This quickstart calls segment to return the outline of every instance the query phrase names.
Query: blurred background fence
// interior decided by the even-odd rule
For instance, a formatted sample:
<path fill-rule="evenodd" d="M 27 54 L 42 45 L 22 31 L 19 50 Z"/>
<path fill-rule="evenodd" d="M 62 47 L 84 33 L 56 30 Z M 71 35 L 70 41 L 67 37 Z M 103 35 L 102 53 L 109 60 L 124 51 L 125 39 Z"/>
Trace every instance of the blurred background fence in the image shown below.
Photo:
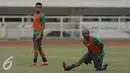
<path fill-rule="evenodd" d="M 82 37 L 82 29 L 84 28 L 88 28 L 90 30 L 92 34 L 102 38 L 130 38 L 130 33 L 129 35 L 130 29 L 130 17 L 112 16 L 46 16 L 46 28 L 44 32 L 44 35 L 46 38 L 53 37 L 51 38 L 56 37 L 62 38 L 69 37 L 78 38 Z M 18 38 L 16 39 L 25 38 L 32 38 L 32 18 L 33 20 L 32 16 L 0 16 L 0 33 L 0 38 Z"/>
<path fill-rule="evenodd" d="M 40 2 L 43 4 L 43 10 L 41 10 L 45 13 L 46 17 L 46 28 L 44 32 L 44 38 L 48 39 L 49 38 L 55 39 L 56 38 L 61 38 L 59 39 L 68 38 L 82 38 L 82 29 L 84 28 L 88 28 L 91 32 L 92 34 L 97 36 L 101 38 L 126 38 L 126 39 L 130 38 L 130 8 L 129 10 L 130 4 L 130 0 L 84 0 L 38 0 Z M 32 23 L 33 17 L 32 19 L 33 14 L 35 11 L 35 7 L 34 7 L 37 0 L 2 0 L 0 2 L 0 39 L 6 39 L 13 38 L 17 39 L 26 38 L 31 39 L 32 37 Z"/>

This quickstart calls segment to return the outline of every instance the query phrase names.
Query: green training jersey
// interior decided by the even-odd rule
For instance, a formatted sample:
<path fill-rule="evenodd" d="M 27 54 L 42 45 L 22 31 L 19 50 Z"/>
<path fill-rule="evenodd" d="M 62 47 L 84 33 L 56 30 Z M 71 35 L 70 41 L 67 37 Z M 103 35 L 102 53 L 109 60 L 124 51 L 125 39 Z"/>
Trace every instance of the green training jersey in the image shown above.
<path fill-rule="evenodd" d="M 103 44 L 102 40 L 97 37 L 93 36 L 92 37 L 92 41 L 98 45 Z M 105 48 L 102 48 L 101 53 L 101 55 L 104 55 L 105 54 L 104 49 Z"/>
<path fill-rule="evenodd" d="M 33 21 L 33 35 L 38 35 L 39 34 L 43 24 L 44 26 L 46 22 L 46 20 L 45 16 L 42 12 L 38 14 L 36 13 L 34 14 Z"/>

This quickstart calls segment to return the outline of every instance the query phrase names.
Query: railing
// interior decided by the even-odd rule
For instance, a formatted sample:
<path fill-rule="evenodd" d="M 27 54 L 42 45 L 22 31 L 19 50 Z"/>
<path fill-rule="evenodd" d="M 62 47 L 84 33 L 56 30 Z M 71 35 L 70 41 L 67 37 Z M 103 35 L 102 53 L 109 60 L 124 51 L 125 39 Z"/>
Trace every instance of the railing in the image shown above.
<path fill-rule="evenodd" d="M 57 37 L 64 37 L 64 35 L 68 35 L 68 37 L 82 37 L 82 29 L 84 28 L 88 28 L 89 30 L 94 32 L 95 31 L 103 32 L 107 30 L 107 32 L 111 32 L 115 31 L 119 32 L 121 31 L 126 32 L 130 32 L 130 17 L 116 16 L 96 16 L 98 17 L 92 16 L 74 16 L 46 16 L 46 21 L 47 19 L 46 25 L 45 34 L 47 38 L 51 32 L 56 33 L 57 30 L 58 34 L 52 34 L 52 36 L 55 35 Z M 5 37 L 9 38 L 14 35 L 18 38 L 21 37 L 32 37 L 32 16 L 0 16 L 0 37 Z"/>

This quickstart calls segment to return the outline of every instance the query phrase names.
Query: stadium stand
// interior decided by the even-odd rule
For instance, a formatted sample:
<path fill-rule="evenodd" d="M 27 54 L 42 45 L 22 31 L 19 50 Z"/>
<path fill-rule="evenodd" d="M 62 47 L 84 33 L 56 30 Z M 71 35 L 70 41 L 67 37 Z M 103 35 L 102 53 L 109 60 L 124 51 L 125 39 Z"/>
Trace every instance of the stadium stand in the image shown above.
<path fill-rule="evenodd" d="M 128 0 L 123 1 L 123 3 L 122 4 L 122 0 L 117 0 L 119 1 L 113 0 L 99 0 L 95 2 L 95 0 L 68 0 L 43 0 L 38 0 L 39 1 L 43 3 L 43 11 L 46 15 L 46 20 L 47 20 L 45 32 L 45 36 L 54 35 L 60 37 L 68 36 L 71 37 L 81 37 L 82 33 L 81 32 L 82 29 L 87 27 L 88 28 L 92 31 L 93 35 L 97 35 L 97 37 L 100 33 L 102 35 L 99 37 L 106 37 L 107 34 L 107 36 L 116 37 L 122 37 L 126 38 L 130 37 L 130 35 L 128 34 L 130 31 L 130 19 L 129 14 L 130 16 L 130 11 L 128 7 L 130 6 L 130 1 Z M 12 38 L 21 37 L 32 37 L 32 15 L 34 12 L 34 6 L 37 1 L 37 0 L 32 0 L 33 1 L 25 0 L 2 0 L 0 4 L 0 10 L 1 8 L 0 15 L 0 22 L 1 20 L 0 27 L 0 32 L 4 34 L 0 34 L 0 36 L 7 36 Z M 52 34 L 55 33 L 57 34 Z"/>

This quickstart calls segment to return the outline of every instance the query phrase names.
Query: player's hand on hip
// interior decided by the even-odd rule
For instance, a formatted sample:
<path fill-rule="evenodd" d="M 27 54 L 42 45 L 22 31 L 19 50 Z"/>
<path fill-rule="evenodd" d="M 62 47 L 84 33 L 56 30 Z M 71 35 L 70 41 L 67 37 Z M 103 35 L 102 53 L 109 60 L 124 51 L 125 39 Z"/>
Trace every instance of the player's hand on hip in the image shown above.
<path fill-rule="evenodd" d="M 40 39 L 41 35 L 40 37 L 40 34 L 38 34 L 35 40 Z"/>

